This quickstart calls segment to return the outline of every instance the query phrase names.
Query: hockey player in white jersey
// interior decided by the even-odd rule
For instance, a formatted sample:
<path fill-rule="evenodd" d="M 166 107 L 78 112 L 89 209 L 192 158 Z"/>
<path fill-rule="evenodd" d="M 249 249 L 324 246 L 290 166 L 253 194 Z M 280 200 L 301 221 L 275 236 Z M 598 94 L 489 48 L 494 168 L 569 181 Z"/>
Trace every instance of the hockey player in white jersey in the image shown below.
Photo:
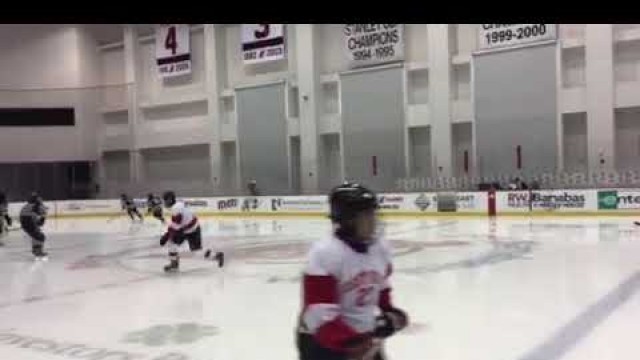
<path fill-rule="evenodd" d="M 408 323 L 408 314 L 392 305 L 389 278 L 392 268 L 390 248 L 377 236 L 376 225 L 377 197 L 372 191 L 358 184 L 346 183 L 333 189 L 329 196 L 330 214 L 335 230 L 332 236 L 314 243 L 309 253 L 303 276 L 303 305 L 297 333 L 297 346 L 300 360 L 384 360 L 382 344 L 383 339 L 406 327 Z"/>
<path fill-rule="evenodd" d="M 165 207 L 169 208 L 171 213 L 171 221 L 166 233 L 161 238 L 160 243 L 161 247 L 168 243 L 170 263 L 164 267 L 165 272 L 175 272 L 179 270 L 179 246 L 187 239 L 190 251 L 194 252 L 202 249 L 202 240 L 201 229 L 196 215 L 181 201 L 177 201 L 174 191 L 168 191 L 163 194 L 163 200 Z M 224 265 L 224 253 L 220 252 L 216 252 L 212 259 L 217 261 L 220 268 Z M 204 255 L 205 259 L 210 259 L 212 254 L 212 250 L 207 250 Z"/>

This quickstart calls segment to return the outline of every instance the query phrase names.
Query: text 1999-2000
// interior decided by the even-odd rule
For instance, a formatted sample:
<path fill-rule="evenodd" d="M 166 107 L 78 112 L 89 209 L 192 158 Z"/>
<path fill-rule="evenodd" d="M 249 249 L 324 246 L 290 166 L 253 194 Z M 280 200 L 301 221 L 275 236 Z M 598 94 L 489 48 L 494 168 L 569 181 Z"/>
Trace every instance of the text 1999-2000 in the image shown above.
<path fill-rule="evenodd" d="M 545 35 L 547 32 L 547 28 L 545 24 L 534 24 L 515 28 L 510 28 L 498 30 L 493 31 L 486 34 L 485 37 L 488 44 L 493 44 L 511 41 L 514 40 L 521 40 Z"/>

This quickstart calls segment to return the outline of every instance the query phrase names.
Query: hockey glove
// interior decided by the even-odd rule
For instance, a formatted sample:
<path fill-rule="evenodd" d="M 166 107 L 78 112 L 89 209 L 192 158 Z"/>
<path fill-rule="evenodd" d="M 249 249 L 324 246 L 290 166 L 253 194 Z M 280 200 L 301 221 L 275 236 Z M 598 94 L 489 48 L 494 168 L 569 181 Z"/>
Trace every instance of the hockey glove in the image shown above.
<path fill-rule="evenodd" d="M 160 242 L 160 246 L 164 246 L 166 244 L 170 237 L 169 234 L 169 232 L 167 232 L 161 237 Z"/>
<path fill-rule="evenodd" d="M 408 318 L 407 314 L 403 311 L 396 308 L 392 308 L 392 309 L 384 311 L 381 315 L 376 318 L 376 327 L 374 331 L 374 336 L 384 338 L 388 337 L 405 328 L 408 324 Z"/>
<path fill-rule="evenodd" d="M 366 333 L 355 337 L 345 342 L 344 348 L 348 359 L 361 359 L 371 351 L 374 346 L 373 338 L 370 333 Z"/>

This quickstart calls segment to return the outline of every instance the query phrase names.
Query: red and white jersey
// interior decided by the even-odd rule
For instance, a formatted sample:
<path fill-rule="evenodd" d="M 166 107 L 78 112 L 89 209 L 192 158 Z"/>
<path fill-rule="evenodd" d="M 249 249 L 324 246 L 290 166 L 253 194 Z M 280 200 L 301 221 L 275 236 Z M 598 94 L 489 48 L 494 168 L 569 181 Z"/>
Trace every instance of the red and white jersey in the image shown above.
<path fill-rule="evenodd" d="M 178 201 L 171 208 L 171 215 L 172 213 L 171 222 L 169 228 L 169 232 L 182 231 L 185 235 L 194 232 L 199 226 L 198 220 L 194 213 L 182 202 Z"/>
<path fill-rule="evenodd" d="M 380 308 L 385 309 L 391 308 L 390 287 L 388 279 L 391 273 L 391 253 L 386 243 L 380 240 L 371 245 L 365 253 L 355 252 L 346 242 L 334 237 L 315 242 L 309 253 L 303 281 L 303 295 L 304 307 L 301 319 L 301 331 L 311 333 L 322 346 L 342 351 L 342 344 L 347 340 L 359 334 L 370 332 L 375 329 L 375 318 Z"/>

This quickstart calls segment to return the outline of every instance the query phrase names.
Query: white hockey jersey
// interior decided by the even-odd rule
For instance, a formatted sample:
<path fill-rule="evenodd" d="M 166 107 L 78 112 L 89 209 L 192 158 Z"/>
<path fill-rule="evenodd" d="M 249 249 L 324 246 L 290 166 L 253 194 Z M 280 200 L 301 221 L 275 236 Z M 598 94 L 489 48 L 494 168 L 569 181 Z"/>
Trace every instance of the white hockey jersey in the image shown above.
<path fill-rule="evenodd" d="M 358 253 L 343 241 L 334 237 L 315 242 L 309 253 L 303 281 L 303 296 L 304 306 L 301 318 L 301 331 L 313 334 L 317 341 L 326 347 L 341 351 L 343 342 L 350 338 L 365 333 L 375 330 L 375 319 L 379 309 L 392 308 L 388 278 L 391 273 L 391 253 L 386 243 L 380 240 L 369 247 L 366 253 Z"/>
<path fill-rule="evenodd" d="M 194 232 L 199 227 L 198 219 L 194 213 L 181 201 L 177 201 L 171 208 L 171 222 L 169 226 L 170 232 L 178 231 L 182 231 L 182 233 L 187 234 Z"/>

